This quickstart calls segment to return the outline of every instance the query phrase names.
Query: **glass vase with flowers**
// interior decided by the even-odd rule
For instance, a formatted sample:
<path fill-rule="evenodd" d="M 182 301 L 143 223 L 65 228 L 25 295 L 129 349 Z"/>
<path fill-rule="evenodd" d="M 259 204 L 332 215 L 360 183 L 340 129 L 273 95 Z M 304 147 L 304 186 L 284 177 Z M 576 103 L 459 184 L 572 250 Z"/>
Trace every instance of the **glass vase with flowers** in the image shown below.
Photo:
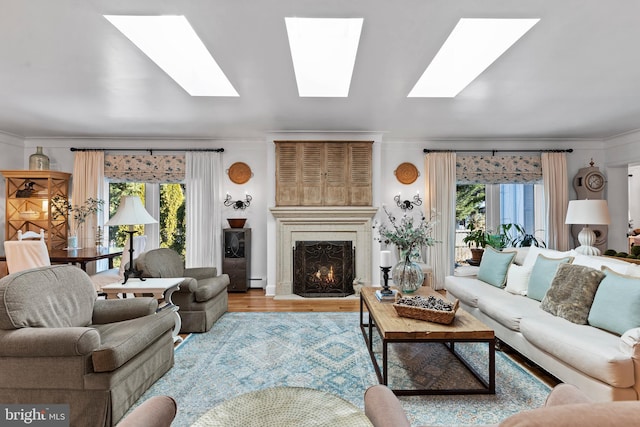
<path fill-rule="evenodd" d="M 56 196 L 51 199 L 52 211 L 52 216 L 54 220 L 58 219 L 62 217 L 68 221 L 69 225 L 68 248 L 78 248 L 78 232 L 80 228 L 86 221 L 89 216 L 96 214 L 102 210 L 105 201 L 99 199 L 89 198 L 81 205 L 72 205 L 67 198 L 60 196 Z"/>
<path fill-rule="evenodd" d="M 422 248 L 432 246 L 437 242 L 431 237 L 434 221 L 428 220 L 421 211 L 418 218 L 411 214 L 405 213 L 398 220 L 383 204 L 383 209 L 388 219 L 383 223 L 375 222 L 373 227 L 378 229 L 377 240 L 383 243 L 395 245 L 400 252 L 400 261 L 392 268 L 392 276 L 394 284 L 404 293 L 413 293 L 423 284 L 424 275 L 420 266 L 413 260 L 419 255 Z"/>

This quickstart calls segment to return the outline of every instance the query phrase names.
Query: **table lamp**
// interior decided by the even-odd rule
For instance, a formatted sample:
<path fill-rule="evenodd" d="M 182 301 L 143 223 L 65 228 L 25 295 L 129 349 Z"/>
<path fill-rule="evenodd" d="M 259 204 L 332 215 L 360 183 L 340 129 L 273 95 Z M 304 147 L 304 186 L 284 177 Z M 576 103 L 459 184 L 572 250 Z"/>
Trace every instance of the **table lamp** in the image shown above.
<path fill-rule="evenodd" d="M 606 225 L 610 223 L 610 218 L 606 200 L 595 200 L 588 199 L 584 200 L 575 200 L 569 201 L 565 224 L 584 224 L 584 227 L 578 235 L 578 240 L 581 246 L 575 248 L 576 252 L 586 255 L 600 255 L 601 251 L 597 248 L 593 246 L 596 241 L 596 235 L 594 231 L 589 228 L 589 225 Z"/>
<path fill-rule="evenodd" d="M 129 235 L 130 248 L 129 249 L 129 268 L 124 270 L 124 279 L 123 284 L 126 284 L 129 277 L 137 277 L 144 280 L 141 276 L 141 272 L 135 269 L 134 264 L 134 247 L 133 236 L 136 232 L 134 225 L 158 223 L 146 210 L 142 204 L 140 198 L 136 196 L 122 196 L 118 209 L 114 216 L 105 223 L 106 226 L 123 225 L 128 225 L 129 229 L 126 231 Z"/>

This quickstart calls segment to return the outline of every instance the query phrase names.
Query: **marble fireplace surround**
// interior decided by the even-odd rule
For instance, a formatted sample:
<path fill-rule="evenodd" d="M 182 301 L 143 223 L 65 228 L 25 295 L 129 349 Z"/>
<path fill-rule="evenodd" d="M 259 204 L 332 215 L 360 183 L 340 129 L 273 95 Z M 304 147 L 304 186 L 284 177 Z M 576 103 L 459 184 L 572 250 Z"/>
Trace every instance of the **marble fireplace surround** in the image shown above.
<path fill-rule="evenodd" d="M 373 237 L 372 230 L 372 219 L 378 209 L 371 207 L 276 207 L 269 209 L 276 220 L 276 283 L 275 298 L 303 298 L 293 294 L 293 250 L 296 241 L 323 240 L 329 241 L 336 240 L 352 241 L 355 248 L 355 256 L 356 276 L 363 279 L 365 283 L 371 283 L 371 265 Z"/>

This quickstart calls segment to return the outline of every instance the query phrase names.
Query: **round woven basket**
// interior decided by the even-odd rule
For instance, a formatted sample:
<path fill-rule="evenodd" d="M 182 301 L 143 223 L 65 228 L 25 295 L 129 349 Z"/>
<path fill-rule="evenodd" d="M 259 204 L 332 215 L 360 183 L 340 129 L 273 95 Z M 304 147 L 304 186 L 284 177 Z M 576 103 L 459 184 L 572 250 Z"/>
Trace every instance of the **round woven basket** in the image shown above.
<path fill-rule="evenodd" d="M 363 412 L 350 402 L 332 394 L 318 390 L 300 387 L 273 387 L 247 393 L 228 400 L 211 409 L 197 420 L 191 427 L 255 427 L 276 426 L 280 427 L 329 426 L 354 427 L 372 427 L 371 423 Z"/>
<path fill-rule="evenodd" d="M 406 162 L 399 165 L 395 172 L 394 172 L 398 181 L 404 184 L 410 184 L 416 181 L 419 175 L 418 169 L 412 163 Z"/>
<path fill-rule="evenodd" d="M 237 184 L 243 184 L 249 181 L 252 176 L 252 172 L 250 167 L 245 163 L 241 162 L 237 162 L 232 164 L 228 170 L 228 174 L 231 181 Z"/>

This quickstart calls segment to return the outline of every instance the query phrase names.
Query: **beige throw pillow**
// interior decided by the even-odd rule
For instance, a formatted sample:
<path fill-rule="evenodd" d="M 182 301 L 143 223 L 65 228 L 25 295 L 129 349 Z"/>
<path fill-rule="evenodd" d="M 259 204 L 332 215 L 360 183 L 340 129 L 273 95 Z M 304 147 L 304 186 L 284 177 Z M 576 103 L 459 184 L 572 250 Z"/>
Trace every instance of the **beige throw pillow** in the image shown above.
<path fill-rule="evenodd" d="M 528 267 L 512 264 L 509 269 L 507 275 L 507 283 L 505 289 L 509 293 L 526 296 L 527 294 L 528 285 L 532 270 L 533 269 Z"/>
<path fill-rule="evenodd" d="M 546 294 L 542 300 L 540 308 L 552 314 L 563 318 L 577 324 L 587 324 L 590 309 L 593 303 L 596 292 L 600 283 L 605 276 L 604 272 L 585 266 L 570 264 L 559 265 L 555 276 Z"/>

